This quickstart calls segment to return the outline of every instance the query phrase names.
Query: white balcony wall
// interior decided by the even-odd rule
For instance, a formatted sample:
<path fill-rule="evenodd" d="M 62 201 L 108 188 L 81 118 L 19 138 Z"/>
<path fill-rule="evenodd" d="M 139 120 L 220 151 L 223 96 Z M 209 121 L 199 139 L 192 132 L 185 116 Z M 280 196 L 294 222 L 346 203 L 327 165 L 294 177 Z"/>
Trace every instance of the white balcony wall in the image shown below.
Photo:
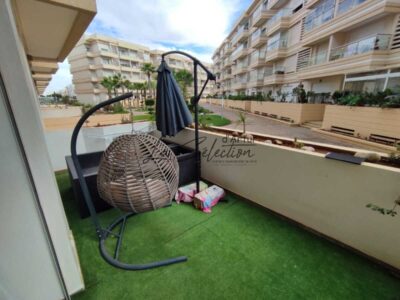
<path fill-rule="evenodd" d="M 297 54 L 295 54 L 286 58 L 284 63 L 285 73 L 292 73 L 296 71 L 297 61 Z"/>
<path fill-rule="evenodd" d="M 74 80 L 86 79 L 90 79 L 92 76 L 96 76 L 94 75 L 93 75 L 91 71 L 85 70 L 87 71 L 83 71 L 75 72 L 73 76 Z"/>
<path fill-rule="evenodd" d="M 83 288 L 83 284 L 72 235 L 69 228 L 46 146 L 37 98 L 25 52 L 16 25 L 11 0 L 0 1 L 0 68 L 1 72 L 0 99 L 0 166 L 0 234 L 1 238 L 0 251 L 2 258 L 0 262 L 0 299 L 27 299 L 31 300 L 54 299 L 63 299 Z"/>
<path fill-rule="evenodd" d="M 70 52 L 69 57 L 72 57 L 84 54 L 88 51 L 85 45 L 83 44 L 80 45 L 76 47 Z"/>
<path fill-rule="evenodd" d="M 75 68 L 74 69 L 82 67 L 87 67 L 89 64 L 89 62 L 88 58 L 81 58 L 76 60 L 70 61 L 71 67 Z"/>
<path fill-rule="evenodd" d="M 297 44 L 300 42 L 301 32 L 301 22 L 298 22 L 288 30 L 288 35 L 287 33 L 288 41 L 288 45 L 289 47 L 293 45 Z"/>
<path fill-rule="evenodd" d="M 373 22 L 348 31 L 346 33 L 344 42 L 345 44 L 360 40 L 360 39 L 377 34 L 393 34 L 393 28 L 394 16 L 387 16 Z"/>
<path fill-rule="evenodd" d="M 310 83 L 310 90 L 314 91 L 316 93 L 326 93 L 342 89 L 343 82 L 344 78 L 344 76 L 336 76 L 332 77 L 328 77 L 320 78 L 312 80 L 308 80 Z"/>

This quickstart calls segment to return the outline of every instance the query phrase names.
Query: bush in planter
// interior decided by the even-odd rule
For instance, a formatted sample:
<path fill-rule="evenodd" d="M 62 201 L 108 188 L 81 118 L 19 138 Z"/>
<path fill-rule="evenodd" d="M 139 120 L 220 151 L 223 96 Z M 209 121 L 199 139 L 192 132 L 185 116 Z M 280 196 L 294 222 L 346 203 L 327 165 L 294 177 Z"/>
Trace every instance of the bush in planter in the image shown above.
<path fill-rule="evenodd" d="M 332 95 L 332 99 L 335 104 L 339 102 L 340 98 L 342 98 L 344 96 L 344 92 L 340 91 L 334 91 Z"/>
<path fill-rule="evenodd" d="M 150 107 L 154 106 L 155 102 L 154 99 L 146 99 L 145 101 L 145 105 L 146 107 Z"/>
<path fill-rule="evenodd" d="M 340 98 L 338 102 L 338 104 L 342 105 L 353 106 L 363 106 L 366 104 L 365 97 L 363 97 L 363 95 L 359 93 L 355 93 L 353 94 L 349 94 Z"/>
<path fill-rule="evenodd" d="M 297 96 L 297 99 L 298 103 L 307 103 L 307 95 L 303 87 L 303 85 L 299 85 L 299 86 L 294 88 L 292 92 Z"/>
<path fill-rule="evenodd" d="M 400 95 L 395 95 L 391 96 L 388 96 L 385 100 L 385 102 L 380 106 L 383 108 L 400 108 Z"/>

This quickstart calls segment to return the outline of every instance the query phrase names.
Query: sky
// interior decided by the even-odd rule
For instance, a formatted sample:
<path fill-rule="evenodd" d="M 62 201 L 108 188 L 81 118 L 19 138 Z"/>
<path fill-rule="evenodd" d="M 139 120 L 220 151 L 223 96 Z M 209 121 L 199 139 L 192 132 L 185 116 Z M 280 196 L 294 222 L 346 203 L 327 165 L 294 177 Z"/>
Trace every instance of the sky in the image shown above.
<path fill-rule="evenodd" d="M 245 10 L 251 4 L 252 0 L 122 0 L 97 0 L 97 14 L 87 30 L 87 34 L 97 33 L 144 45 L 151 48 L 165 51 L 172 50 L 181 50 L 189 52 L 201 60 L 212 63 L 211 57 L 213 52 L 222 42 L 237 19 Z M 67 60 L 59 64 L 59 68 L 44 93 L 49 94 L 63 89 L 73 82 L 69 64 Z"/>

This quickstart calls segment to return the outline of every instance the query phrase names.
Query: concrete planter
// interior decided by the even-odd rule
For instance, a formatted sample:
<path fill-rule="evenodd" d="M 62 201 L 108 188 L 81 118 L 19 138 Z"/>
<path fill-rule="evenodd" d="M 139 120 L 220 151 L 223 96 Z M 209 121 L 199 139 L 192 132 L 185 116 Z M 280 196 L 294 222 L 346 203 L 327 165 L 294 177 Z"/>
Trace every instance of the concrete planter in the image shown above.
<path fill-rule="evenodd" d="M 331 130 L 336 128 L 340 128 L 347 130 L 355 136 L 369 139 L 373 135 L 379 135 L 393 138 L 400 139 L 400 109 L 391 109 L 387 108 L 385 109 L 373 107 L 355 107 L 332 105 L 327 105 L 325 111 L 322 128 L 326 130 Z"/>
<path fill-rule="evenodd" d="M 230 100 L 226 99 L 223 102 L 224 107 L 246 111 L 249 111 L 250 113 L 251 109 L 252 101 L 231 100 Z"/>
<path fill-rule="evenodd" d="M 251 107 L 251 111 L 254 113 L 273 117 L 287 121 L 297 124 L 301 124 L 305 122 L 312 121 L 320 121 L 323 119 L 325 107 L 325 104 L 310 104 L 290 103 L 270 102 L 266 102 L 252 101 Z"/>
<path fill-rule="evenodd" d="M 393 238 L 400 225 L 400 217 L 384 216 L 365 207 L 369 202 L 384 207 L 392 208 L 395 201 L 400 194 L 400 170 L 393 168 L 367 163 L 357 165 L 326 159 L 323 154 L 309 152 L 256 142 L 248 147 L 253 155 L 250 159 L 229 155 L 221 158 L 227 142 L 225 135 L 201 131 L 200 136 L 203 140 L 200 149 L 202 153 L 202 177 L 222 187 L 276 212 L 367 255 L 394 267 L 400 269 L 400 240 Z M 193 131 L 187 128 L 172 139 L 175 143 L 184 144 L 193 140 Z M 237 154 L 241 146 L 234 146 Z M 189 147 L 195 146 L 190 142 Z"/>

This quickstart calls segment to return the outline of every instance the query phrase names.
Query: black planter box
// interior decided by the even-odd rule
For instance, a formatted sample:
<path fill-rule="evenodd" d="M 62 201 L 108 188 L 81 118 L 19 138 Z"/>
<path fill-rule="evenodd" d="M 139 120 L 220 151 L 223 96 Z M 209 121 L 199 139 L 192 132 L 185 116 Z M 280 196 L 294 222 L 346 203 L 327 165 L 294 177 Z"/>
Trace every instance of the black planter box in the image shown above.
<path fill-rule="evenodd" d="M 109 204 L 101 199 L 97 190 L 97 177 L 99 164 L 104 151 L 87 153 L 78 155 L 78 159 L 82 167 L 84 177 L 86 180 L 93 202 L 96 212 L 100 212 L 112 208 Z M 189 148 L 165 141 L 164 141 L 171 149 L 177 157 L 179 168 L 179 186 L 180 186 L 196 181 L 196 176 L 195 151 Z M 79 211 L 81 218 L 85 218 L 89 216 L 89 210 L 84 200 L 75 167 L 72 160 L 71 156 L 66 156 L 66 162 L 75 198 L 77 202 Z"/>

